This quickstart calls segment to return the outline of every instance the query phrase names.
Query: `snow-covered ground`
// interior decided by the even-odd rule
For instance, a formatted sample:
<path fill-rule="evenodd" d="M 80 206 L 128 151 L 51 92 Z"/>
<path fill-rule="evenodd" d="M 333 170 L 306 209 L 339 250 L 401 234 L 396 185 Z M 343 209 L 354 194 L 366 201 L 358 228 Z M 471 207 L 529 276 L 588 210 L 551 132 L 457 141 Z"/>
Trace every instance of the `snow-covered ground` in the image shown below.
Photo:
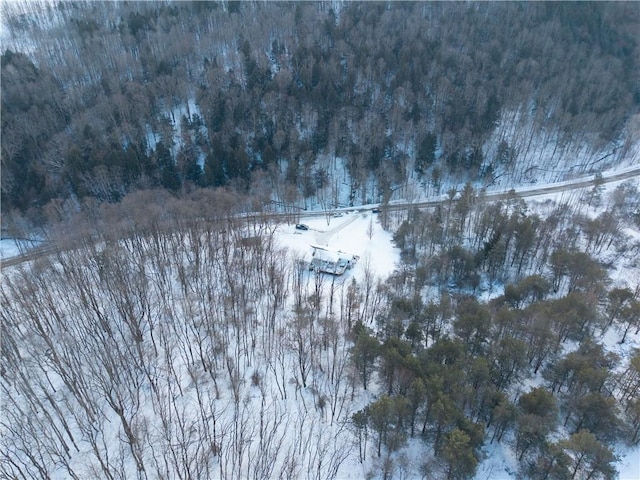
<path fill-rule="evenodd" d="M 158 449 L 164 434 L 158 419 L 165 415 L 158 403 L 168 395 L 173 398 L 178 417 L 198 428 L 198 404 L 216 418 L 222 433 L 220 460 L 213 455 L 207 460 L 213 469 L 207 478 L 243 478 L 245 470 L 258 472 L 260 467 L 255 462 L 269 459 L 277 472 L 285 469 L 290 461 L 295 478 L 313 478 L 316 462 L 328 470 L 322 474 L 328 476 L 333 463 L 339 478 L 364 478 L 368 464 L 361 466 L 353 452 L 353 438 L 348 426 L 349 415 L 371 402 L 373 393 L 359 392 L 351 396 L 345 370 L 332 380 L 314 367 L 304 388 L 296 359 L 294 334 L 301 315 L 294 312 L 291 291 L 286 291 L 285 303 L 275 307 L 276 300 L 258 292 L 248 293 L 240 316 L 253 325 L 251 333 L 243 331 L 236 336 L 230 333 L 239 325 L 225 324 L 228 313 L 212 311 L 222 309 L 221 297 L 229 286 L 224 278 L 236 268 L 207 268 L 197 271 L 187 260 L 186 271 L 193 277 L 208 277 L 209 286 L 217 293 L 206 313 L 193 310 L 194 305 L 173 273 L 164 279 L 171 279 L 161 287 L 171 292 L 173 317 L 181 320 L 175 324 L 153 307 L 154 335 L 168 339 L 156 353 L 171 363 L 175 377 L 162 370 L 162 361 L 149 360 L 158 382 L 139 389 L 139 408 L 130 418 L 129 422 L 154 426 L 144 434 Z M 371 285 L 393 272 L 399 257 L 398 250 L 393 246 L 390 233 L 384 231 L 378 223 L 378 216 L 370 212 L 344 214 L 338 217 L 312 217 L 299 220 L 309 225 L 308 231 L 296 230 L 294 225 L 278 225 L 274 238 L 277 246 L 288 248 L 287 262 L 273 264 L 270 271 L 288 272 L 294 269 L 296 259 L 310 255 L 311 244 L 360 256 L 359 262 L 342 277 L 336 277 L 336 297 L 343 295 L 354 277 L 359 281 L 368 276 Z M 200 328 L 205 315 L 214 316 L 217 328 L 215 336 L 226 351 L 226 367 L 219 372 L 220 394 L 216 396 L 208 374 L 195 373 L 200 362 L 188 361 L 189 352 L 204 345 L 202 337 L 197 344 L 191 333 L 173 329 L 185 322 L 195 329 Z M 133 459 L 117 449 L 123 444 L 119 417 L 105 405 L 100 393 L 88 392 L 95 403 L 105 409 L 99 428 L 105 443 L 99 449 L 110 457 L 123 455 L 128 479 L 136 476 Z M 328 349 L 314 355 L 324 367 L 348 368 L 348 342 L 341 327 L 336 352 Z M 79 354 L 91 356 L 102 350 L 96 337 L 87 330 L 86 334 L 65 338 Z M 95 460 L 85 444 L 80 444 L 67 461 L 73 470 L 85 473 Z M 63 298 L 51 305 L 65 316 L 76 308 L 79 297 L 70 286 Z M 68 388 L 62 378 L 54 372 L 46 372 L 56 398 Z M 97 303 L 108 309 L 108 294 L 88 279 L 80 283 L 95 291 Z M 301 289 L 306 298 L 310 298 L 317 275 L 305 272 L 302 277 L 305 283 Z M 281 348 L 280 365 L 261 342 L 276 330 L 280 338 L 269 341 L 270 349 Z M 95 315 L 78 312 L 73 315 L 79 331 L 95 320 Z M 77 439 L 83 436 L 78 431 L 83 420 L 81 411 L 78 417 L 65 418 Z M 150 266 L 145 278 L 154 285 L 162 267 Z M 272 309 L 277 328 L 267 329 L 267 309 Z M 330 276 L 322 275 L 323 296 L 327 295 Z M 241 451 L 240 434 L 254 441 Z M 228 382 L 236 386 L 240 403 L 235 402 Z M 65 468 L 60 468 L 52 478 L 68 478 Z M 320 332 L 302 340 L 307 349 Z M 258 342 L 249 356 L 247 337 Z M 227 369 L 237 372 L 237 380 L 227 379 Z M 56 282 L 57 273 L 52 272 L 53 279 L 40 287 L 46 288 Z M 135 260 L 118 262 L 126 271 Z M 257 443 L 258 427 L 260 439 L 270 439 L 274 444 Z M 258 283 L 248 281 L 243 289 L 252 290 Z M 244 261 L 238 256 L 230 255 L 225 259 L 235 262 Z M 109 349 L 117 352 L 123 345 L 114 342 Z M 190 252 L 186 235 L 179 243 Z M 197 455 L 201 448 L 188 446 L 189 451 Z M 20 328 L 13 324 L 11 333 L 18 336 Z M 219 255 L 215 248 L 202 255 Z M 330 405 L 318 408 L 319 398 Z M 337 402 L 335 417 L 332 409 L 332 398 Z M 289 278 L 285 273 L 284 282 L 290 289 Z M 55 337 L 57 328 L 53 325 L 50 334 Z M 46 319 L 51 313 L 43 311 L 41 316 Z M 36 292 L 35 296 L 41 299 L 47 296 Z M 255 473 L 257 479 L 270 476 Z M 279 262 L 279 254 L 274 254 L 274 261 Z M 252 255 L 250 247 L 243 255 Z M 154 462 L 146 455 L 147 464 Z M 62 275 L 57 281 L 66 282 Z M 200 402 L 205 397 L 205 408 Z M 256 265 L 247 259 L 247 265 Z"/>
<path fill-rule="evenodd" d="M 282 245 L 303 255 L 308 254 L 311 250 L 310 244 L 325 245 L 335 250 L 342 250 L 365 257 L 370 254 L 375 260 L 372 264 L 377 275 L 381 278 L 388 276 L 399 261 L 398 249 L 390 248 L 390 235 L 382 230 L 378 222 L 374 222 L 375 234 L 370 240 L 366 234 L 371 218 L 375 219 L 375 214 L 368 213 L 351 213 L 340 218 L 329 218 L 331 224 L 327 225 L 326 219 L 316 217 L 302 218 L 301 222 L 308 224 L 311 230 L 304 232 L 298 231 L 292 226 L 281 230 L 280 239 Z M 512 448 L 503 442 L 485 445 L 482 452 L 484 458 L 479 465 L 474 480 L 504 480 L 517 478 L 518 465 Z M 619 459 L 616 465 L 619 480 L 640 480 L 640 446 L 630 447 L 620 444 L 614 448 Z M 623 345 L 619 344 L 622 334 L 611 327 L 600 340 L 608 351 L 616 352 L 621 358 L 628 357 L 630 351 L 640 347 L 640 335 L 630 334 Z M 528 202 L 532 212 L 545 209 L 548 202 L 561 203 L 577 199 L 592 188 L 574 190 L 539 195 Z M 626 268 L 619 268 L 612 272 L 612 280 L 619 286 L 633 287 L 639 279 L 640 271 L 629 272 Z M 625 180 L 607 183 L 602 190 L 602 196 L 606 197 Z M 594 217 L 603 211 L 604 202 L 599 208 L 585 206 L 584 213 Z M 545 185 L 537 185 L 517 189 L 524 192 L 543 187 Z M 615 171 L 620 173 L 638 168 L 634 165 Z M 626 229 L 628 235 L 640 235 L 634 229 Z M 354 275 L 359 276 L 363 267 L 359 266 L 354 270 Z M 413 478 L 412 473 L 418 477 L 418 472 L 406 472 L 409 478 Z M 560 185 L 568 185 L 572 182 L 561 182 Z M 543 380 L 538 375 L 538 381 Z"/>
<path fill-rule="evenodd" d="M 326 246 L 333 250 L 340 250 L 358 255 L 363 259 L 371 258 L 370 267 L 380 279 L 385 279 L 394 269 L 400 259 L 399 252 L 392 244 L 391 235 L 380 227 L 376 214 L 369 212 L 360 212 L 352 211 L 341 217 L 302 217 L 300 222 L 309 226 L 308 232 L 295 229 L 294 225 L 281 226 L 278 232 L 278 241 L 302 259 L 311 254 L 312 245 Z M 474 480 L 505 480 L 517 478 L 518 463 L 512 448 L 506 442 L 485 445 L 482 451 L 483 459 L 478 467 Z M 630 447 L 620 444 L 615 446 L 615 451 L 619 458 L 616 464 L 620 480 L 640 480 L 640 446 Z M 563 192 L 541 194 L 527 202 L 532 212 L 548 209 L 548 202 L 561 203 L 578 199 L 592 188 L 587 188 Z M 634 348 L 640 348 L 640 335 L 630 334 L 623 345 L 618 344 L 622 334 L 611 327 L 600 341 L 604 344 L 607 350 L 615 352 L 623 358 Z M 634 270 L 629 277 L 629 270 L 621 268 L 612 272 L 614 282 L 620 286 L 632 286 L 630 282 L 639 281 L 634 277 L 640 273 Z M 610 182 L 602 190 L 603 199 L 624 181 Z M 585 207 L 584 213 L 593 216 L 601 213 L 606 202 L 602 202 L 601 207 Z M 358 264 L 350 274 L 360 279 L 363 274 L 363 264 Z M 405 471 L 406 478 L 417 478 L 421 476 L 417 471 Z M 535 185 L 535 187 L 524 188 L 524 191 L 539 188 L 544 185 Z M 628 171 L 638 167 L 631 166 L 619 171 Z M 360 478 L 349 474 L 344 478 Z M 407 446 L 405 453 L 411 451 L 411 446 Z M 341 471 L 348 468 L 348 460 Z M 370 239 L 367 233 L 374 233 Z M 562 182 L 565 186 L 571 182 Z M 638 234 L 633 230 L 629 234 Z M 539 375 L 537 381 L 543 381 Z M 360 473 L 362 467 L 358 464 Z"/>
<path fill-rule="evenodd" d="M 390 275 L 396 267 L 400 259 L 399 250 L 393 246 L 391 234 L 382 229 L 376 214 L 370 212 L 361 212 L 351 211 L 339 217 L 330 216 L 328 220 L 324 217 L 301 217 L 300 222 L 308 226 L 310 230 L 306 231 L 296 229 L 294 225 L 284 225 L 279 227 L 277 238 L 281 246 L 285 247 L 297 257 L 309 261 L 312 251 L 312 246 L 321 246 L 336 252 L 340 251 L 361 257 L 354 268 L 346 273 L 347 276 L 354 275 L 358 281 L 363 278 L 365 268 L 375 273 L 378 278 L 384 279 Z"/>
<path fill-rule="evenodd" d="M 636 446 L 632 448 L 620 447 L 617 451 L 618 455 L 620 458 L 616 464 L 616 468 L 618 471 L 618 478 L 621 480 L 636 480 L 640 479 L 640 446 Z"/>
<path fill-rule="evenodd" d="M 8 258 L 14 257 L 20 254 L 20 249 L 14 240 L 10 239 L 2 239 L 0 242 L 0 260 Z"/>
<path fill-rule="evenodd" d="M 290 263 L 300 259 L 308 261 L 314 246 L 358 256 L 359 260 L 353 269 L 347 271 L 343 277 L 335 277 L 346 286 L 352 277 L 361 283 L 366 277 L 383 280 L 393 272 L 400 260 L 399 250 L 394 246 L 391 233 L 382 229 L 379 215 L 368 211 L 344 210 L 341 216 L 321 215 L 316 212 L 307 216 L 302 215 L 297 221 L 308 226 L 308 230 L 297 230 L 294 224 L 279 224 L 275 232 L 274 239 L 277 245 L 288 250 Z M 308 389 L 296 389 L 295 396 L 291 395 L 285 400 L 271 397 L 272 402 L 268 408 L 267 415 L 273 415 L 300 410 L 300 418 L 284 426 L 300 430 L 303 438 L 320 442 L 323 448 L 329 445 L 332 436 L 345 443 L 351 434 L 335 425 L 328 425 L 326 412 L 319 417 L 313 412 L 317 394 Z M 517 464 L 509 442 L 486 444 L 482 451 L 483 459 L 477 469 L 475 480 L 516 478 Z M 371 455 L 363 465 L 357 459 L 357 449 L 349 450 L 343 442 L 345 452 L 350 451 L 337 470 L 337 478 L 359 479 L 364 477 L 370 472 L 380 472 L 379 460 Z M 620 480 L 640 479 L 640 449 L 617 446 L 616 451 L 620 458 L 617 464 Z M 626 356 L 631 348 L 640 347 L 640 336 L 632 334 L 623 345 L 618 344 L 620 333 L 611 328 L 600 341 L 610 350 Z M 580 198 L 582 191 L 547 194 L 539 198 L 527 200 L 530 211 L 544 212 L 548 207 L 547 202 L 565 202 L 569 195 L 575 200 Z M 348 406 L 342 418 L 348 418 L 349 414 L 363 407 L 374 398 L 377 387 L 373 386 L 368 394 L 360 393 Z M 412 441 L 398 453 L 398 460 L 403 455 L 410 460 L 425 453 L 419 442 Z M 398 469 L 403 469 L 404 478 L 422 478 L 416 463 L 400 461 Z M 241 388 L 251 406 L 257 405 L 261 395 L 256 387 L 251 387 L 248 382 Z M 621 285 L 626 281 L 634 281 L 627 268 L 611 271 L 615 281 Z M 5 258 L 20 252 L 14 241 L 3 241 L 0 250 Z M 272 376 L 257 362 L 255 370 L 266 380 Z M 188 408 L 193 398 L 183 398 L 180 408 Z M 275 382 L 265 385 L 265 391 L 273 393 L 276 389 Z M 585 214 L 597 215 L 599 210 L 585 207 Z M 614 188 L 617 184 L 608 184 L 602 198 Z M 115 439 L 120 434 L 115 430 L 105 436 Z M 257 420 L 254 413 L 243 420 L 250 422 Z M 244 375 L 247 380 L 254 369 L 249 367 Z M 307 413 L 312 417 L 306 424 L 302 419 Z M 188 369 L 187 365 L 177 363 L 175 368 Z M 309 274 L 305 277 L 311 284 L 315 275 Z M 233 409 L 232 403 L 226 403 L 224 408 Z M 230 352 L 235 349 L 233 342 L 228 346 Z M 290 321 L 289 313 L 284 315 L 283 320 Z M 605 207 L 607 201 L 602 201 L 600 209 Z M 306 455 L 312 456 L 313 452 L 309 450 Z M 287 382 L 291 374 L 287 371 Z M 283 308 L 289 310 L 289 304 Z"/>
<path fill-rule="evenodd" d="M 512 449 L 503 443 L 486 444 L 483 450 L 485 458 L 479 465 L 474 480 L 507 480 L 517 478 L 516 474 L 518 465 Z M 614 449 L 619 459 L 615 464 L 619 480 L 640 480 L 640 445 L 629 447 L 619 443 Z M 640 347 L 640 335 L 630 331 L 624 344 L 619 343 L 622 337 L 622 333 L 612 326 L 605 333 L 603 337 L 596 340 L 602 343 L 607 351 L 614 352 L 621 358 L 628 358 L 632 350 Z M 533 198 L 526 200 L 531 213 L 540 212 L 543 216 L 550 203 L 555 204 L 576 201 L 584 194 L 590 192 L 593 188 L 586 188 L 561 192 L 537 195 Z M 615 286 L 634 288 L 640 281 L 640 270 L 635 266 L 623 265 L 621 261 L 609 274 Z M 607 201 L 603 201 L 598 207 L 585 205 L 581 213 L 593 218 L 604 211 Z M 602 188 L 602 198 L 606 199 L 617 187 L 629 180 L 622 180 L 605 184 Z M 623 229 L 624 233 L 640 241 L 640 232 L 628 227 Z M 527 384 L 523 391 L 542 383 L 542 379 L 539 374 L 535 381 L 527 380 Z M 517 191 L 522 192 L 539 188 L 544 185 L 537 185 L 529 187 L 519 187 Z M 633 165 L 615 170 L 620 173 L 636 169 L 638 165 Z M 640 179 L 636 177 L 630 181 L 640 186 Z M 565 186 L 571 182 L 562 182 Z"/>
<path fill-rule="evenodd" d="M 31 249 L 42 245 L 42 242 L 37 240 L 21 240 L 9 238 L 3 238 L 0 242 L 0 261 L 21 255 Z"/>

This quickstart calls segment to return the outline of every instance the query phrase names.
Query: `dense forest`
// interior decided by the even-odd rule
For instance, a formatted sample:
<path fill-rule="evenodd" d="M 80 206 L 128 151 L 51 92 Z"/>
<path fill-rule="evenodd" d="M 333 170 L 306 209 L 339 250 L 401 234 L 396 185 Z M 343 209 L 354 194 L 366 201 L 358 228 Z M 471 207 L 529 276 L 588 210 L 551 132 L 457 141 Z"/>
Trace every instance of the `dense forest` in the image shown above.
<path fill-rule="evenodd" d="M 37 210 L 52 200 L 71 202 L 69 209 L 87 197 L 114 203 L 131 191 L 160 186 L 177 193 L 196 187 L 226 186 L 242 193 L 260 188 L 266 197 L 284 204 L 304 204 L 305 198 L 337 205 L 385 201 L 411 178 L 438 191 L 446 179 L 516 183 L 600 170 L 623 159 L 634 133 L 628 123 L 640 106 L 638 38 L 639 8 L 634 2 L 533 3 L 184 2 L 11 2 L 3 6 L 2 105 L 2 214 Z M 340 198 L 343 183 L 348 184 L 346 198 Z M 576 155 L 585 161 L 575 165 Z"/>
<path fill-rule="evenodd" d="M 617 478 L 625 456 L 637 454 L 640 443 L 640 192 L 638 181 L 605 182 L 601 170 L 636 164 L 640 149 L 640 6 L 632 2 L 64 2 L 33 1 L 2 4 L 2 232 L 40 247 L 2 267 L 0 282 L 0 477 L 11 479 L 332 479 L 336 478 L 596 480 Z M 308 250 L 339 236 L 344 244 L 359 234 L 367 248 L 354 268 L 341 277 L 314 271 L 288 241 L 297 240 Z M 531 198 L 517 195 L 523 185 L 593 175 L 592 185 Z M 411 201 L 419 197 L 438 197 L 431 205 L 418 207 Z M 493 457 L 504 457 L 498 467 L 480 471 Z M 384 256 L 396 263 L 388 272 L 380 267 Z M 489 186 L 511 192 L 490 198 Z"/>

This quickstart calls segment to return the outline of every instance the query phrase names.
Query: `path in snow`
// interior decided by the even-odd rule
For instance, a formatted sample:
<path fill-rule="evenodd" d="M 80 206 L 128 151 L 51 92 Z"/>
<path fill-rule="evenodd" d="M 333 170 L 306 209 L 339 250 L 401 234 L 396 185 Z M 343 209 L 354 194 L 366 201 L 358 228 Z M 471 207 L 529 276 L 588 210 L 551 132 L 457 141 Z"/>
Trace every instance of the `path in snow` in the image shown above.
<path fill-rule="evenodd" d="M 358 216 L 354 215 L 350 215 L 348 219 L 342 222 L 337 226 L 330 230 L 322 231 L 318 229 L 315 236 L 315 240 L 318 245 L 328 246 L 330 240 L 332 236 L 352 223 L 358 219 Z"/>

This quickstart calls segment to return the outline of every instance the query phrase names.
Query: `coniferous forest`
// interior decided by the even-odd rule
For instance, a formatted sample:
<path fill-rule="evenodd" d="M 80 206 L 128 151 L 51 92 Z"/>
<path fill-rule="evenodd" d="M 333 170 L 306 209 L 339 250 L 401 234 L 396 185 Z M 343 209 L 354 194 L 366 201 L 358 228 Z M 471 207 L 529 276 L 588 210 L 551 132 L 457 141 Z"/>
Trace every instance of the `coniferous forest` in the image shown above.
<path fill-rule="evenodd" d="M 0 289 L 0 477 L 12 479 L 300 479 L 369 478 L 582 480 L 624 478 L 640 444 L 640 188 L 637 175 L 613 183 L 606 171 L 638 168 L 640 151 L 640 6 L 632 2 L 73 2 L 17 1 L 2 5 L 2 234 L 20 242 L 22 256 L 3 261 Z M 349 246 L 362 236 L 357 264 L 342 277 L 312 270 L 294 242 L 317 249 L 339 237 Z M 570 182 L 578 177 L 590 180 L 544 196 L 524 195 L 531 185 Z"/>

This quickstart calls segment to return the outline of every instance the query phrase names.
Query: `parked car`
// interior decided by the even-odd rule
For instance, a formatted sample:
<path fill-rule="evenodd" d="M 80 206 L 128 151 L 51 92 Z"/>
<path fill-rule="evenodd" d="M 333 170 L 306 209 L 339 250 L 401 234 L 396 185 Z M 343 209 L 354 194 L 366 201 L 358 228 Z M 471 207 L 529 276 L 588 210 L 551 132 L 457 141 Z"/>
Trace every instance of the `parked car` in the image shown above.
<path fill-rule="evenodd" d="M 305 231 L 309 230 L 309 227 L 305 224 L 296 224 L 295 227 L 297 230 L 301 230 Z"/>
<path fill-rule="evenodd" d="M 381 209 L 377 207 L 372 209 L 372 213 L 381 213 Z"/>
<path fill-rule="evenodd" d="M 338 218 L 343 216 L 343 213 L 341 212 L 335 212 L 333 215 L 334 218 Z"/>

